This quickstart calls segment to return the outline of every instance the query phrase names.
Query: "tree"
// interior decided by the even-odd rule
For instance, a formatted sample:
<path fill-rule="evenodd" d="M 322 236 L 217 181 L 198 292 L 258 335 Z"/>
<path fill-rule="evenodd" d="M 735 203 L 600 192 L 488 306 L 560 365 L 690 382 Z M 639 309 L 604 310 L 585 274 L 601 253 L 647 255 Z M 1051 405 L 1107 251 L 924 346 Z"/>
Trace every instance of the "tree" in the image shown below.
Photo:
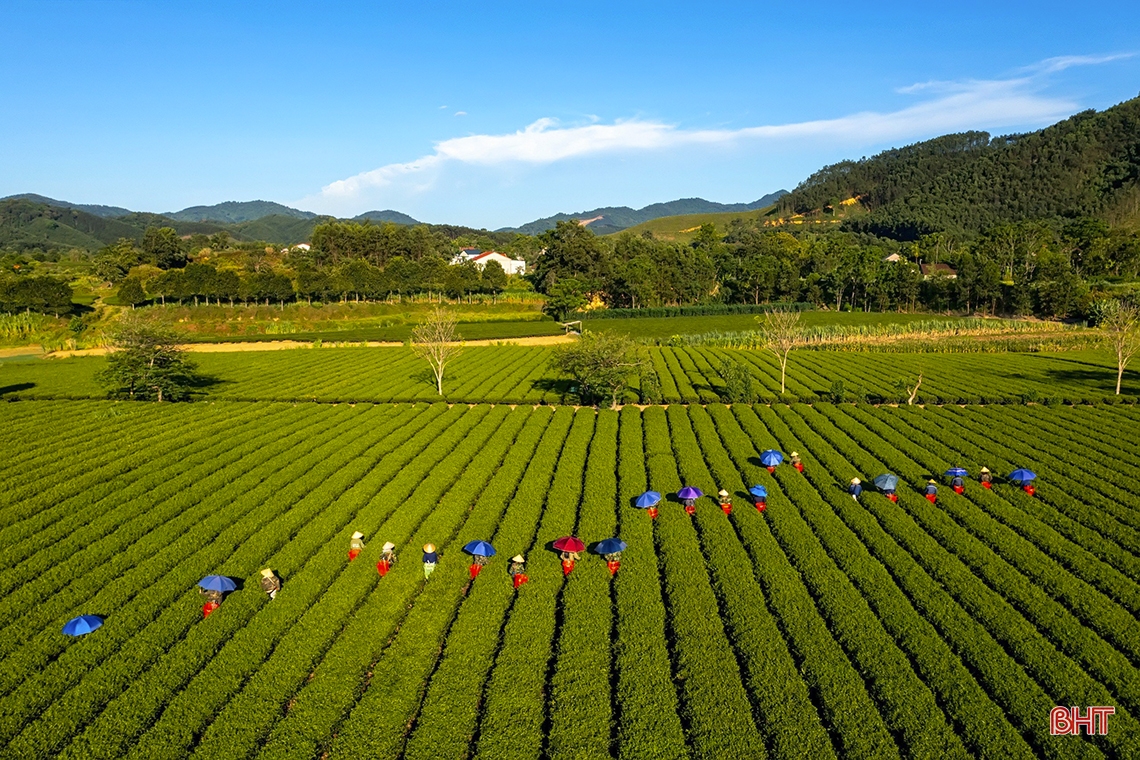
<path fill-rule="evenodd" d="M 565 278 L 557 282 L 549 289 L 543 310 L 557 320 L 563 321 L 574 311 L 587 303 L 584 283 L 574 278 Z"/>
<path fill-rule="evenodd" d="M 1120 395 L 1123 374 L 1129 362 L 1140 349 L 1140 308 L 1133 304 L 1125 303 L 1114 299 L 1103 305 L 1100 324 L 1107 334 L 1117 360 L 1116 395 Z"/>
<path fill-rule="evenodd" d="M 508 281 L 507 276 L 501 264 L 496 261 L 488 261 L 484 266 L 481 275 L 481 280 L 482 288 L 487 292 L 495 296 L 502 292 L 506 287 Z"/>
<path fill-rule="evenodd" d="M 781 371 L 781 394 L 785 393 L 786 389 L 785 379 L 787 362 L 789 353 L 795 346 L 801 336 L 800 319 L 800 312 L 786 309 L 777 309 L 770 312 L 762 318 L 756 317 L 760 324 L 759 331 L 763 346 L 774 353 L 780 361 Z"/>
<path fill-rule="evenodd" d="M 458 337 L 456 331 L 457 318 L 453 312 L 438 306 L 430 312 L 412 331 L 412 349 L 415 354 L 429 362 L 436 381 L 438 395 L 443 396 L 442 384 L 445 370 L 448 364 L 461 353 L 463 346 L 456 341 Z"/>
<path fill-rule="evenodd" d="M 186 254 L 182 246 L 182 242 L 176 230 L 170 227 L 149 227 L 145 230 L 142 242 L 142 249 L 152 263 L 163 269 L 167 269 L 185 266 L 187 259 Z"/>
<path fill-rule="evenodd" d="M 143 303 L 147 300 L 147 296 L 142 284 L 138 278 L 132 277 L 128 277 L 121 282 L 117 292 L 117 298 L 121 303 L 129 305 L 133 308 L 138 305 Z"/>
<path fill-rule="evenodd" d="M 618 399 L 628 383 L 631 374 L 642 367 L 644 363 L 633 340 L 627 334 L 616 332 L 587 332 L 576 341 L 557 350 L 555 365 L 577 381 L 579 398 L 586 402 L 592 402 L 608 397 L 612 408 L 617 406 Z"/>
<path fill-rule="evenodd" d="M 189 399 L 193 387 L 199 379 L 195 372 L 195 366 L 184 357 L 184 351 L 180 348 L 177 334 L 162 326 L 142 318 L 128 317 L 112 332 L 113 350 L 108 356 L 107 367 L 97 375 L 97 379 L 108 388 L 112 397 L 136 400 L 175 401 Z"/>

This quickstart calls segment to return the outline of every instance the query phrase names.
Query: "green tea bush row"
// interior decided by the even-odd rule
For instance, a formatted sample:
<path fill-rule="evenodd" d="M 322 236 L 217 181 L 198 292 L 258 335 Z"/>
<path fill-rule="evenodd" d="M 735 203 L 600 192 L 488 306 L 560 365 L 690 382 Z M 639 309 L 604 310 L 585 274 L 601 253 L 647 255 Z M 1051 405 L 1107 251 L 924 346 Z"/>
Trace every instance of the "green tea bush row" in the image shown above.
<path fill-rule="evenodd" d="M 549 425 L 526 464 L 526 471 L 509 501 L 506 513 L 492 541 L 500 550 L 501 556 L 471 583 L 457 618 L 449 630 L 438 666 L 430 681 L 417 721 L 405 746 L 405 757 L 412 758 L 465 757 L 471 748 L 478 725 L 481 697 L 501 641 L 500 634 L 504 621 L 517 597 L 506 574 L 506 563 L 517 551 L 534 560 L 541 548 L 534 545 L 552 479 L 574 417 L 572 409 L 562 408 L 550 416 Z M 334 747 L 349 752 L 368 749 L 371 734 L 368 721 L 348 721 Z M 469 558 L 463 556 L 459 570 L 461 577 L 466 574 Z M 518 593 L 529 593 L 530 589 L 525 586 Z"/>
<path fill-rule="evenodd" d="M 972 615 L 989 629 L 1055 700 L 1055 704 L 1117 704 L 1118 725 L 1133 725 L 1133 719 L 1105 688 L 1059 651 L 1055 644 L 1017 610 L 1022 609 L 1037 622 L 1045 620 L 1043 611 L 1026 608 L 1027 596 L 1014 592 L 1025 589 L 1007 568 L 993 563 L 992 553 L 954 528 L 941 511 L 917 493 L 902 491 L 897 505 L 881 498 L 868 498 L 863 501 L 898 540 L 904 534 L 913 539 L 908 548 Z M 840 448 L 836 450 L 848 461 L 874 469 L 891 464 L 875 460 L 862 452 L 816 410 L 797 406 L 797 410 L 817 432 Z M 1105 743 L 1119 750 L 1132 745 L 1140 746 L 1139 734 L 1128 728 L 1105 738 Z M 1018 602 L 1017 607 L 992 588 L 996 578 L 991 573 L 1005 576 L 1000 588 Z M 880 451 L 887 450 L 880 442 Z"/>

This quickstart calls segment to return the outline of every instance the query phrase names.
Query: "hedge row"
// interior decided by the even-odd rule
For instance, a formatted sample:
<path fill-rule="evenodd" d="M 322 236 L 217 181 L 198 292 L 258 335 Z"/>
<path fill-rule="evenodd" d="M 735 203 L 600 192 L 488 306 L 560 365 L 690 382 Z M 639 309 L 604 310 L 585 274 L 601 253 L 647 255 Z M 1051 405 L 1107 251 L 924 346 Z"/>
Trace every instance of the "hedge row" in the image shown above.
<path fill-rule="evenodd" d="M 466 572 L 465 558 L 457 549 L 469 540 L 490 535 L 504 512 L 506 497 L 515 487 L 522 468 L 518 454 L 535 443 L 549 420 L 548 414 L 512 414 L 426 518 L 404 550 L 403 557 L 378 588 L 361 607 L 298 693 L 290 700 L 287 716 L 275 727 L 262 754 L 269 756 L 293 755 L 300 752 L 318 756 L 331 745 L 332 739 L 351 709 L 354 722 L 362 718 L 371 725 L 374 749 L 385 741 L 398 752 L 409 717 L 420 704 L 420 687 L 432 668 L 462 592 L 461 576 Z M 430 583 L 423 583 L 418 554 L 428 540 L 449 560 L 438 568 Z M 391 639 L 375 621 L 390 620 L 398 626 Z M 412 500 L 431 499 L 432 494 L 415 494 Z M 475 504 L 471 505 L 471 493 L 481 493 Z M 406 501 L 401 510 L 413 509 Z"/>
<path fill-rule="evenodd" d="M 545 433 L 528 458 L 520 457 L 527 470 L 510 498 L 507 511 L 492 540 L 500 549 L 501 557 L 471 584 L 455 621 L 448 632 L 438 666 L 430 681 L 418 716 L 405 746 L 405 756 L 409 758 L 464 757 L 471 749 L 478 722 L 481 696 L 500 644 L 500 630 L 516 598 L 506 573 L 506 563 L 517 551 L 532 558 L 535 538 L 556 464 L 563 449 L 574 415 L 570 409 L 564 407 L 553 414 Z M 362 721 L 355 725 L 350 721 L 335 748 L 351 753 L 367 747 L 368 722 Z M 460 573 L 466 574 L 466 563 Z"/>
<path fill-rule="evenodd" d="M 501 646 L 485 691 L 475 748 L 475 757 L 537 758 L 543 752 L 547 703 L 545 697 L 549 690 L 548 674 L 556 632 L 560 591 L 564 584 L 558 555 L 549 544 L 561 536 L 574 533 L 582 497 L 583 476 L 589 444 L 594 434 L 595 422 L 593 410 L 578 411 L 559 461 L 533 548 L 528 558 L 528 574 L 532 580 L 519 592 L 501 636 Z"/>
<path fill-rule="evenodd" d="M 914 543 L 908 547 L 914 554 L 921 545 L 926 553 L 917 554 L 924 567 L 955 593 L 957 601 L 989 629 L 1032 675 L 1056 700 L 1055 704 L 1115 704 L 1113 696 L 1058 649 L 1058 645 L 1033 624 L 1047 622 L 1047 612 L 1040 608 L 1041 597 L 988 548 L 970 537 L 947 518 L 944 512 L 915 492 L 903 491 L 897 505 L 877 496 L 864 500 L 885 526 L 914 535 Z M 796 410 L 820 434 L 838 447 L 838 451 L 850 462 L 865 462 L 870 470 L 882 466 L 902 469 L 901 457 L 884 462 L 873 459 L 817 410 L 798 406 Z M 1134 745 L 1140 747 L 1140 733 L 1133 733 L 1134 739 L 1127 739 L 1129 728 L 1105 739 L 1105 743 L 1118 749 Z M 1117 706 L 1118 725 L 1130 726 L 1135 722 L 1123 707 Z M 890 446 L 878 440 L 875 446 L 880 455 L 890 455 Z M 954 581 L 964 581 L 963 586 L 953 589 Z M 1000 579 L 1001 593 L 993 589 Z M 1003 594 L 1017 601 L 1016 608 Z M 944 494 L 941 498 L 949 499 L 957 494 Z"/>

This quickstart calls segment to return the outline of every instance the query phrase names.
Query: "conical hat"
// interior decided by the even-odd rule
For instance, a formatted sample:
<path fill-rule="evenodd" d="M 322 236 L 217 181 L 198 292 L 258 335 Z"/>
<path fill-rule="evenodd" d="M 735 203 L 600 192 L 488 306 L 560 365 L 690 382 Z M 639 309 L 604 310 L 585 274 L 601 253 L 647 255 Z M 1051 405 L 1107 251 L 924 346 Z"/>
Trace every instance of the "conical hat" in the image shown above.
<path fill-rule="evenodd" d="M 984 473 L 988 473 L 990 472 L 989 468 L 985 467 L 982 467 L 980 471 Z"/>
<path fill-rule="evenodd" d="M 394 549 L 397 546 L 391 542 L 387 542 L 383 545 L 382 549 L 386 552 Z"/>
<path fill-rule="evenodd" d="M 520 553 L 511 558 L 511 561 L 521 563 L 525 562 L 525 558 Z"/>
<path fill-rule="evenodd" d="M 795 457 L 799 456 L 798 452 L 794 451 L 792 451 L 790 456 Z"/>
<path fill-rule="evenodd" d="M 423 546 L 423 551 L 428 553 L 435 552 L 436 548 L 434 544 L 428 543 Z"/>
<path fill-rule="evenodd" d="M 260 570 L 260 574 L 264 577 L 273 577 L 273 571 L 268 568 Z"/>
<path fill-rule="evenodd" d="M 721 489 L 718 493 L 719 496 L 730 496 L 729 492 L 723 489 Z"/>
<path fill-rule="evenodd" d="M 354 539 L 358 539 L 363 538 L 364 534 L 358 531 L 357 531 L 352 534 L 352 538 Z"/>
<path fill-rule="evenodd" d="M 928 479 L 928 484 L 936 484 L 936 481 L 932 479 L 930 479 L 929 481 Z"/>
<path fill-rule="evenodd" d="M 853 484 L 859 484 L 861 483 L 860 479 L 856 477 L 851 480 L 852 485 Z"/>

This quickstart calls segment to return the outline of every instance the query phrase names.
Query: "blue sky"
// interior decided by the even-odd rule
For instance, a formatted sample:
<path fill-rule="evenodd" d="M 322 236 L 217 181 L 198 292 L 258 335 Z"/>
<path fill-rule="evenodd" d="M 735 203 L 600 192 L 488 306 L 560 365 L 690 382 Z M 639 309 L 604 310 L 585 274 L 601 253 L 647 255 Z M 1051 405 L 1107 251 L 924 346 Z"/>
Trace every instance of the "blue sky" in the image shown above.
<path fill-rule="evenodd" d="M 227 200 L 268 199 L 338 216 L 391 207 L 428 222 L 498 227 L 605 205 L 639 206 L 686 196 L 738 203 L 796 183 L 827 163 L 967 128 L 1003 133 L 1036 129 L 1084 108 L 1104 108 L 1140 93 L 1140 4 L 1122 3 L 1102 11 L 1069 3 L 649 3 L 184 3 L 104 0 L 0 2 L 0 196 L 29 191 L 74 201 L 161 212 Z"/>

